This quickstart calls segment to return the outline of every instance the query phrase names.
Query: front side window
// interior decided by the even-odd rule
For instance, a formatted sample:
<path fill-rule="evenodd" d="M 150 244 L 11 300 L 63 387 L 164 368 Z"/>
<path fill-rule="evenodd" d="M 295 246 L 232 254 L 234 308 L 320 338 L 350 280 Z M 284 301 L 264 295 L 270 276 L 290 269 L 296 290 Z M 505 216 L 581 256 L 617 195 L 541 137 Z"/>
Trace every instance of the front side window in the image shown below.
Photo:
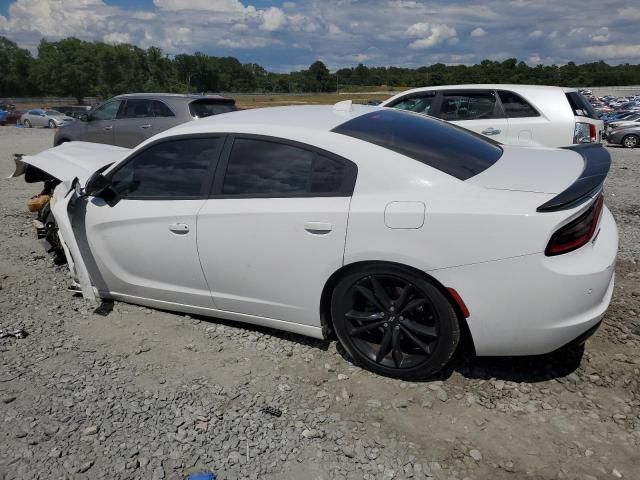
<path fill-rule="evenodd" d="M 443 93 L 442 105 L 438 117 L 448 121 L 476 120 L 497 118 L 498 117 L 495 113 L 496 103 L 496 97 L 494 91 L 456 92 L 452 91 Z"/>
<path fill-rule="evenodd" d="M 501 90 L 498 93 L 504 110 L 508 118 L 538 117 L 540 115 L 534 107 L 533 107 L 519 95 L 513 92 Z"/>
<path fill-rule="evenodd" d="M 390 105 L 391 107 L 418 113 L 429 114 L 433 102 L 436 96 L 436 92 L 429 92 L 427 93 L 406 97 Z"/>
<path fill-rule="evenodd" d="M 153 116 L 152 109 L 152 101 L 147 99 L 127 99 L 123 110 L 119 116 L 119 118 L 147 118 Z"/>
<path fill-rule="evenodd" d="M 127 162 L 111 175 L 111 183 L 116 192 L 123 198 L 150 199 L 199 198 L 205 195 L 207 173 L 217 160 L 221 144 L 221 138 L 192 138 L 166 141 L 149 147 Z"/>
<path fill-rule="evenodd" d="M 94 111 L 90 115 L 92 120 L 114 120 L 122 102 L 121 100 L 115 100 L 100 106 Z"/>
<path fill-rule="evenodd" d="M 222 194 L 227 195 L 281 196 L 306 196 L 334 194 L 339 195 L 344 189 L 347 171 L 345 164 L 314 151 L 291 145 L 258 139 L 238 138 L 234 142 L 225 174 Z"/>

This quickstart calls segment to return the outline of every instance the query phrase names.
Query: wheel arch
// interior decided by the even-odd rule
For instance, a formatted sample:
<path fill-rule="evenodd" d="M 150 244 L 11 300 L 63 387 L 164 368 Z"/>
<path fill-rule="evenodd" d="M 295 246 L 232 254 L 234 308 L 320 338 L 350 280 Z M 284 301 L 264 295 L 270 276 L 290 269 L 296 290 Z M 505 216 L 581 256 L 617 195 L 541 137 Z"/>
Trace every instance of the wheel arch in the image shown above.
<path fill-rule="evenodd" d="M 457 349 L 464 348 L 475 356 L 475 349 L 472 336 L 465 317 L 459 304 L 447 288 L 439 281 L 434 277 L 421 270 L 415 268 L 398 262 L 378 260 L 360 261 L 344 265 L 330 276 L 326 282 L 321 294 L 320 305 L 320 315 L 322 332 L 325 338 L 330 338 L 333 334 L 333 322 L 331 316 L 331 296 L 339 280 L 345 276 L 365 266 L 374 265 L 387 265 L 402 268 L 429 281 L 437 287 L 440 291 L 450 302 L 455 312 L 458 319 L 461 333 L 461 341 Z"/>

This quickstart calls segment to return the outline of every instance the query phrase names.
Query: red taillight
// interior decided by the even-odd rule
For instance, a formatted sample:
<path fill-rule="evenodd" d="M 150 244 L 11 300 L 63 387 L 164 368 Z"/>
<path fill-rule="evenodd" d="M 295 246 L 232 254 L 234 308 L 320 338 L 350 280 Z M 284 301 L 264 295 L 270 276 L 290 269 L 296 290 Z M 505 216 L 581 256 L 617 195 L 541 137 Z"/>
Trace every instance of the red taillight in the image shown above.
<path fill-rule="evenodd" d="M 577 218 L 557 231 L 553 234 L 545 251 L 545 255 L 550 256 L 558 255 L 570 252 L 584 246 L 593 236 L 597 227 L 601 214 L 603 206 L 603 198 L 601 194 L 587 211 Z"/>
<path fill-rule="evenodd" d="M 590 132 L 590 138 L 592 143 L 596 143 L 597 141 L 597 129 L 595 125 L 594 124 L 590 124 L 589 130 Z"/>

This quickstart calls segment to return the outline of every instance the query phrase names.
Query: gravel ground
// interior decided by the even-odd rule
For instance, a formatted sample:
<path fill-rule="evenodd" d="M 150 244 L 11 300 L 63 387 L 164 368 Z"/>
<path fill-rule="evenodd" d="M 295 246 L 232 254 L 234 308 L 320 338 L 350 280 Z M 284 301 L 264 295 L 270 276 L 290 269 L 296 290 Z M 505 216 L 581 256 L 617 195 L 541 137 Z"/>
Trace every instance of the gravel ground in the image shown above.
<path fill-rule="evenodd" d="M 222 479 L 392 479 L 571 479 L 640 478 L 640 269 L 637 262 L 640 258 L 640 150 L 611 149 L 614 163 L 606 187 L 607 202 L 619 223 L 621 241 L 615 296 L 602 328 L 588 343 L 585 350 L 535 358 L 459 359 L 436 381 L 410 384 L 373 375 L 354 366 L 330 343 L 278 331 L 158 311 L 120 303 L 106 316 L 97 315 L 83 300 L 68 293 L 66 267 L 55 267 L 35 239 L 25 201 L 40 188 L 17 180 L 0 180 L 0 328 L 24 327 L 30 335 L 25 339 L 0 339 L 0 479 L 29 478 L 179 479 L 189 472 L 210 468 Z M 12 152 L 35 153 L 51 145 L 53 131 L 24 129 L 0 128 L 0 178 L 12 172 Z M 264 412 L 265 406 L 282 410 L 280 417 Z"/>

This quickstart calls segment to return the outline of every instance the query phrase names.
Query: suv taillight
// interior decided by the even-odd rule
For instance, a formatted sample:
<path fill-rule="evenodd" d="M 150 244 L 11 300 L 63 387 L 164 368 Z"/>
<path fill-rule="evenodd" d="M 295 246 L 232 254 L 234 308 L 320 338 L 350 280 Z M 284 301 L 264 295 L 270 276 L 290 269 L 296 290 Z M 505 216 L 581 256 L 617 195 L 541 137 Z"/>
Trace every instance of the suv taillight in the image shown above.
<path fill-rule="evenodd" d="M 590 143 L 595 143 L 598 141 L 597 136 L 597 129 L 595 125 L 588 123 L 576 122 L 574 132 L 573 144 Z"/>
<path fill-rule="evenodd" d="M 553 234 L 545 251 L 545 256 L 555 256 L 573 251 L 585 245 L 593 236 L 597 227 L 601 214 L 603 206 L 603 197 L 601 194 L 587 211 L 574 220 L 561 228 Z"/>

